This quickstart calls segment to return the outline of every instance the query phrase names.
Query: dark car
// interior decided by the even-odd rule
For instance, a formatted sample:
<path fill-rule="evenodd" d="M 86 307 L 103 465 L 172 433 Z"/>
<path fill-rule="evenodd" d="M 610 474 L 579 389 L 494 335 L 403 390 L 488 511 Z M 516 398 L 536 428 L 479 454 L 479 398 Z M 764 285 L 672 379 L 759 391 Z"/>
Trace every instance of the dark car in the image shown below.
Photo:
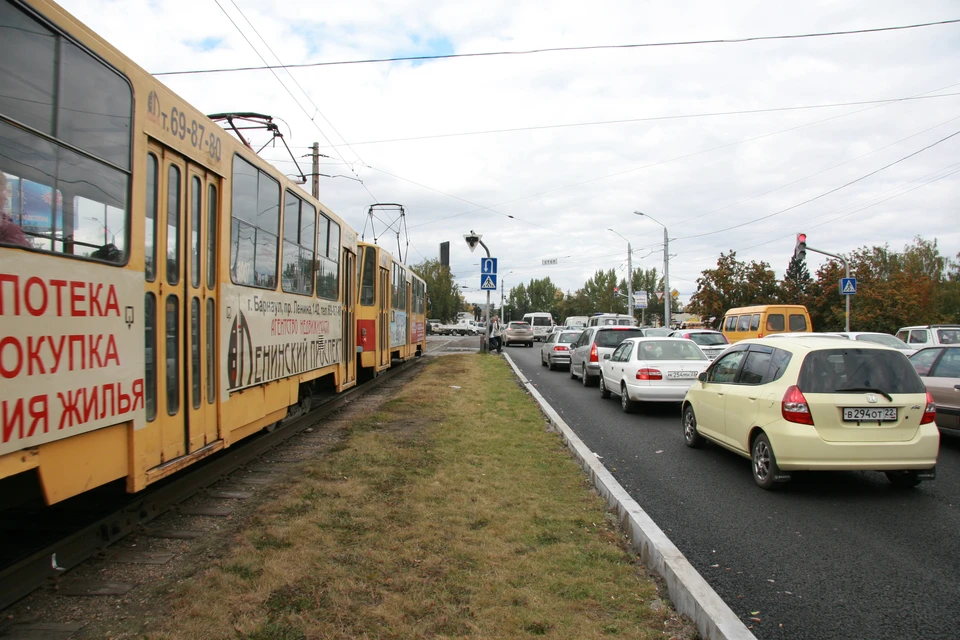
<path fill-rule="evenodd" d="M 580 378 L 584 386 L 589 386 L 599 379 L 601 363 L 604 355 L 611 354 L 623 340 L 633 337 L 642 337 L 643 329 L 627 326 L 591 326 L 583 330 L 576 342 L 571 345 L 571 353 L 570 374 L 571 378 Z"/>

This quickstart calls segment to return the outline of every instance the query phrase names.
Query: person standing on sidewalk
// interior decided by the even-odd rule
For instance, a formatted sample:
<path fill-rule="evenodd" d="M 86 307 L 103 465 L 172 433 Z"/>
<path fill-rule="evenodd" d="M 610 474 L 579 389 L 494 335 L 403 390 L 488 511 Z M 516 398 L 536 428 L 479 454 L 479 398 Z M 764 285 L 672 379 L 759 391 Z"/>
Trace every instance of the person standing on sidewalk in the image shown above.
<path fill-rule="evenodd" d="M 498 354 L 502 354 L 501 327 L 498 316 L 494 315 L 491 320 L 490 325 L 490 351 L 496 350 Z"/>

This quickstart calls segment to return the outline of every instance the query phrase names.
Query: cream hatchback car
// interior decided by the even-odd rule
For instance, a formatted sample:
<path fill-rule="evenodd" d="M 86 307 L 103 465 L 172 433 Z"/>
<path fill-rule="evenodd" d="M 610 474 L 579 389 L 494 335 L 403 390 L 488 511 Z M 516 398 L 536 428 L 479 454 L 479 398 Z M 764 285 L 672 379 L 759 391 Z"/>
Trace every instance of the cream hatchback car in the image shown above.
<path fill-rule="evenodd" d="M 787 338 L 742 340 L 716 359 L 689 389 L 682 405 L 682 425 L 687 446 L 697 448 L 707 439 L 751 460 L 754 479 L 761 488 L 770 489 L 790 479 L 791 470 L 873 470 L 885 472 L 892 484 L 909 488 L 934 477 L 939 448 L 939 433 L 936 426 L 936 405 L 910 361 L 901 352 L 871 343 L 838 343 L 837 338 Z"/>

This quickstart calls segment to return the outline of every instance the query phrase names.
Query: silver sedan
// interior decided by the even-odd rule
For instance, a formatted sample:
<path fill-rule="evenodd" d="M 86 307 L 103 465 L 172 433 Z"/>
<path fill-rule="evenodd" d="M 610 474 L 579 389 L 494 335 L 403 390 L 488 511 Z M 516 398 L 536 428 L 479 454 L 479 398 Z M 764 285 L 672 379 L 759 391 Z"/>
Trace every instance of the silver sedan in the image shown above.
<path fill-rule="evenodd" d="M 570 346 L 577 338 L 581 332 L 580 330 L 565 330 L 561 331 L 556 331 L 548 335 L 541 349 L 541 364 L 551 370 L 555 370 L 561 365 L 569 368 L 571 360 Z"/>

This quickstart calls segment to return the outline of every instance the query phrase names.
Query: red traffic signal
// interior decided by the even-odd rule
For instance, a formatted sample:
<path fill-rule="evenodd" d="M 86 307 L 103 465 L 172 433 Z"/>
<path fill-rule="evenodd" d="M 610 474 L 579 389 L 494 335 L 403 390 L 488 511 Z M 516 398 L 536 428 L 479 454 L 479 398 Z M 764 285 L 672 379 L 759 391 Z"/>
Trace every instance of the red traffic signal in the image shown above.
<path fill-rule="evenodd" d="M 801 261 L 805 261 L 806 251 L 806 234 L 800 232 L 797 236 L 797 241 L 796 241 L 794 257 Z"/>

